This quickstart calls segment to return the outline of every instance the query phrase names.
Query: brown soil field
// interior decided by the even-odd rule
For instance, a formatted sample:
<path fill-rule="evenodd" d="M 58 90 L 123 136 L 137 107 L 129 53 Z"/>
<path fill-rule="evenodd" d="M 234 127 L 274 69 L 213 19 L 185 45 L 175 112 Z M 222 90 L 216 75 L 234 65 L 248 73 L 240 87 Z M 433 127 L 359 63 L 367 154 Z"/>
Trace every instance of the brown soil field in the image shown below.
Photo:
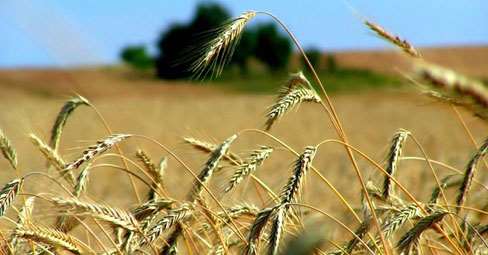
<path fill-rule="evenodd" d="M 208 157 L 183 143 L 182 136 L 190 136 L 217 143 L 242 130 L 263 127 L 265 111 L 273 101 L 273 96 L 237 94 L 219 90 L 207 85 L 172 84 L 138 79 L 130 80 L 124 73 L 108 69 L 72 71 L 37 70 L 0 71 L 0 126 L 11 139 L 19 154 L 20 170 L 25 173 L 32 171 L 45 171 L 45 164 L 42 156 L 28 140 L 27 135 L 32 132 L 47 141 L 52 124 L 64 101 L 75 92 L 87 97 L 100 111 L 114 132 L 144 135 L 153 138 L 167 146 L 189 164 L 193 171 L 198 172 Z M 402 89 L 386 91 L 373 91 L 356 94 L 332 94 L 332 99 L 352 144 L 378 162 L 383 162 L 392 135 L 399 128 L 409 129 L 421 143 L 430 158 L 447 163 L 458 169 L 462 169 L 473 152 L 474 147 L 453 112 L 448 106 L 429 100 L 413 91 Z M 319 106 L 303 104 L 298 111 L 288 115 L 274 127 L 271 133 L 299 152 L 308 145 L 314 145 L 325 139 L 338 139 L 325 113 Z M 343 147 L 335 143 L 327 143 L 321 147 L 313 164 L 333 183 L 353 205 L 359 205 L 359 185 L 351 164 Z M 81 155 L 82 150 L 108 134 L 94 112 L 89 107 L 80 107 L 69 120 L 61 141 L 61 154 L 68 162 Z M 127 206 L 136 203 L 126 173 L 102 167 L 92 174 L 88 189 L 94 200 L 108 201 L 117 206 Z M 399 180 L 420 199 L 426 200 L 435 180 L 424 161 L 403 160 L 398 171 Z M 329 189 L 316 175 L 309 174 L 304 194 L 305 201 L 316 205 L 349 222 L 350 216 Z M 289 176 L 294 157 L 291 153 L 279 148 L 256 174 L 277 193 Z M 171 157 L 165 181 L 169 191 L 175 198 L 183 198 L 191 185 L 193 177 Z M 262 144 L 281 147 L 266 136 L 251 132 L 243 132 L 230 149 L 244 157 L 253 149 Z M 122 147 L 126 155 L 133 160 L 136 148 L 144 148 L 156 160 L 169 154 L 153 144 L 138 137 L 123 143 Z M 270 201 L 259 201 L 254 190 L 244 185 L 223 202 L 252 202 L 260 207 Z M 463 117 L 479 143 L 486 135 L 486 125 L 463 111 Z M 27 189 L 47 193 L 57 193 L 55 185 L 41 179 L 32 179 L 26 184 Z M 380 180 L 381 174 L 365 160 L 358 157 L 361 170 L 366 178 Z M 220 191 L 233 169 L 225 166 L 213 182 L 213 191 Z M 413 142 L 408 142 L 404 156 L 423 156 Z M 15 171 L 0 171 L 0 182 L 4 183 L 15 177 Z M 444 168 L 436 167 L 437 174 L 442 177 L 452 173 Z M 10 169 L 3 158 L 0 162 L 0 169 Z M 118 160 L 108 157 L 100 160 L 121 164 Z M 139 182 L 139 189 L 143 194 L 147 188 Z"/>

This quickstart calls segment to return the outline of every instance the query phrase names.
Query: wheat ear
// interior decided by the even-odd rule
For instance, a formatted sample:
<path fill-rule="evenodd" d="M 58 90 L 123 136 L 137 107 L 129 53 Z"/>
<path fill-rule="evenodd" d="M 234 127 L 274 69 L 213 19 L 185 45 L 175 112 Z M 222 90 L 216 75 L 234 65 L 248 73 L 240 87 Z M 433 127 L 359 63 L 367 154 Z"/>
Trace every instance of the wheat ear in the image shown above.
<path fill-rule="evenodd" d="M 4 215 L 6 211 L 10 206 L 13 201 L 20 190 L 22 186 L 24 180 L 22 178 L 20 179 L 15 179 L 6 184 L 0 191 L 0 217 Z"/>
<path fill-rule="evenodd" d="M 431 85 L 430 87 L 434 89 L 434 93 L 429 93 L 431 96 L 463 107 L 472 112 L 477 116 L 484 120 L 488 120 L 488 90 L 484 84 L 478 81 L 470 79 L 464 76 L 446 68 L 424 62 L 417 62 L 415 69 L 417 76 L 426 81 Z"/>
<path fill-rule="evenodd" d="M 132 215 L 138 220 L 142 220 L 149 216 L 155 215 L 157 213 L 163 209 L 171 209 L 172 204 L 173 205 L 175 201 L 170 199 L 157 199 L 155 200 L 151 200 L 144 203 L 138 206 L 131 210 Z"/>
<path fill-rule="evenodd" d="M 137 231 L 139 228 L 139 223 L 130 213 L 125 211 L 121 209 L 99 204 L 83 202 L 78 199 L 74 198 L 63 199 L 59 198 L 52 198 L 53 202 L 58 205 L 62 208 L 67 209 L 69 213 L 72 213 L 80 215 L 89 215 L 93 217 L 113 224 L 131 231 Z"/>
<path fill-rule="evenodd" d="M 385 224 L 382 226 L 382 230 L 385 238 L 389 238 L 391 236 L 407 222 L 407 221 L 416 217 L 422 217 L 420 208 L 416 205 L 412 204 L 400 209 L 399 211 L 395 213 L 389 218 L 385 220 Z"/>
<path fill-rule="evenodd" d="M 80 246 L 81 242 L 74 237 L 61 232 L 54 229 L 41 226 L 34 224 L 25 224 L 15 230 L 15 235 L 22 238 L 50 245 L 57 247 L 61 247 L 72 252 L 76 254 L 82 254 L 83 249 Z"/>
<path fill-rule="evenodd" d="M 13 168 L 16 169 L 17 167 L 17 155 L 16 151 L 12 145 L 10 141 L 1 129 L 0 130 L 0 149 L 3 155 L 8 161 Z"/>
<path fill-rule="evenodd" d="M 230 181 L 228 186 L 225 190 L 225 192 L 228 192 L 238 185 L 244 178 L 248 176 L 252 173 L 256 171 L 257 168 L 263 164 L 263 163 L 269 156 L 272 153 L 273 149 L 267 146 L 262 146 L 258 149 L 253 151 L 250 156 L 246 159 L 244 163 L 239 166 L 233 175 Z"/>
<path fill-rule="evenodd" d="M 222 26 L 221 28 L 217 30 L 217 34 L 215 38 L 205 44 L 196 61 L 192 64 L 191 69 L 196 78 L 204 77 L 208 74 L 217 76 L 221 74 L 223 68 L 230 60 L 237 45 L 243 30 L 246 25 L 252 18 L 256 16 L 256 12 L 252 11 L 247 11 L 235 19 Z"/>
<path fill-rule="evenodd" d="M 404 234 L 398 242 L 397 247 L 400 253 L 410 249 L 417 244 L 419 240 L 422 233 L 434 225 L 442 220 L 444 216 L 448 214 L 448 212 L 442 211 L 437 211 L 423 218 L 416 223 L 414 227 Z"/>
<path fill-rule="evenodd" d="M 484 157 L 488 151 L 488 137 L 479 149 L 470 160 L 467 165 L 464 175 L 462 183 L 460 187 L 458 195 L 456 199 L 456 211 L 459 212 L 465 201 L 471 186 L 471 184 L 475 174 L 476 167 L 480 159 Z"/>
<path fill-rule="evenodd" d="M 147 241 L 151 242 L 155 241 L 164 231 L 181 222 L 187 219 L 192 215 L 193 211 L 193 206 L 189 204 L 183 204 L 178 208 L 168 211 L 167 215 L 166 215 L 159 220 L 148 230 L 147 230 L 145 234 L 148 240 L 142 240 L 141 246 L 142 245 L 146 244 Z"/>
<path fill-rule="evenodd" d="M 233 135 L 227 139 L 217 148 L 213 152 L 210 157 L 205 164 L 203 169 L 201 171 L 198 176 L 198 180 L 195 180 L 194 185 L 193 183 L 192 189 L 188 195 L 189 201 L 195 201 L 200 195 L 202 191 L 204 185 L 207 185 L 215 169 L 222 158 L 228 150 L 231 144 L 237 137 L 237 135 Z"/>
<path fill-rule="evenodd" d="M 185 143 L 186 143 L 192 146 L 196 149 L 201 151 L 205 153 L 211 153 L 216 149 L 217 149 L 218 145 L 204 141 L 191 137 L 184 137 L 183 139 Z M 234 165 L 240 165 L 241 159 L 237 154 L 233 153 L 229 151 L 224 155 L 223 159 L 224 159 L 228 162 Z"/>
<path fill-rule="evenodd" d="M 365 22 L 364 22 L 366 26 L 374 32 L 380 37 L 391 43 L 399 48 L 404 52 L 409 55 L 416 58 L 420 58 L 421 56 L 419 52 L 406 40 L 402 39 L 398 36 L 392 34 L 387 31 L 382 27 L 377 24 L 371 22 L 366 20 Z"/>
<path fill-rule="evenodd" d="M 72 98 L 65 103 L 61 109 L 57 116 L 54 124 L 51 131 L 51 135 L 50 144 L 51 148 L 55 151 L 58 149 L 61 136 L 64 127 L 69 117 L 74 111 L 78 106 L 85 105 L 90 105 L 87 99 L 80 96 L 75 96 L 77 97 Z"/>
<path fill-rule="evenodd" d="M 66 181 L 72 185 L 76 184 L 75 183 L 75 178 L 73 173 L 70 168 L 69 170 L 65 169 L 65 165 L 66 165 L 64 161 L 61 157 L 56 151 L 52 149 L 39 138 L 34 134 L 30 134 L 29 136 L 31 141 L 39 150 L 44 156 L 47 159 L 48 163 L 52 164 L 55 168 Z"/>
<path fill-rule="evenodd" d="M 262 233 L 268 221 L 271 217 L 275 207 L 268 207 L 270 208 L 265 208 L 260 211 L 257 215 L 252 225 L 247 238 L 248 243 L 244 250 L 243 254 L 248 255 L 256 255 L 258 251 L 257 252 L 258 247 L 258 243 L 260 239 Z"/>
<path fill-rule="evenodd" d="M 293 88 L 284 94 L 280 94 L 276 102 L 269 109 L 267 115 L 267 120 L 265 124 L 265 129 L 270 130 L 273 124 L 283 116 L 290 110 L 298 106 L 303 102 L 318 102 L 322 101 L 315 91 L 300 86 Z"/>
<path fill-rule="evenodd" d="M 293 172 L 286 185 L 284 186 L 280 195 L 280 205 L 285 205 L 294 201 L 301 188 L 303 180 L 310 167 L 316 152 L 316 147 L 308 146 L 296 161 L 294 167 Z"/>
<path fill-rule="evenodd" d="M 132 136 L 127 134 L 114 134 L 102 140 L 98 141 L 96 145 L 91 146 L 86 149 L 81 157 L 70 163 L 65 166 L 65 170 L 75 169 L 79 167 L 84 163 L 94 158 L 97 154 L 101 154 L 108 150 L 116 144 Z"/>
<path fill-rule="evenodd" d="M 399 158 L 402 152 L 402 148 L 410 132 L 402 129 L 396 132 L 392 140 L 390 149 L 388 153 L 387 160 L 386 171 L 389 175 L 385 175 L 383 186 L 383 191 L 382 193 L 383 199 L 387 200 L 393 192 L 393 183 L 390 176 L 392 176 L 395 174 L 397 167 Z"/>
<path fill-rule="evenodd" d="M 276 255 L 278 252 L 280 242 L 283 231 L 285 218 L 286 218 L 286 210 L 285 206 L 279 206 L 275 211 L 274 213 L 273 220 L 271 227 L 269 240 L 268 255 Z"/>

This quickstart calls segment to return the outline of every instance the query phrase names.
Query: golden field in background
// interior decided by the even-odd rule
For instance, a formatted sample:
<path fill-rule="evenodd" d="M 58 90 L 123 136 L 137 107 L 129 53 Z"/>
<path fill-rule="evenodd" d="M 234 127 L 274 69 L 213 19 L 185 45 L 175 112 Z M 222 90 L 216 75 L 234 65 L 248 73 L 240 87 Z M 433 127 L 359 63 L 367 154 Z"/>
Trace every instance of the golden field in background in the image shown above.
<path fill-rule="evenodd" d="M 45 160 L 29 140 L 27 135 L 32 132 L 47 141 L 54 120 L 64 102 L 74 93 L 79 93 L 89 99 L 103 115 L 115 133 L 127 133 L 144 135 L 153 138 L 167 146 L 191 167 L 194 172 L 198 173 L 208 156 L 183 143 L 182 137 L 189 136 L 218 143 L 240 130 L 264 127 L 266 108 L 273 103 L 274 96 L 241 94 L 225 91 L 206 85 L 196 86 L 183 83 L 173 84 L 156 81 L 133 80 L 124 73 L 108 69 L 57 71 L 50 70 L 22 71 L 0 71 L 0 126 L 10 138 L 18 152 L 19 165 L 22 172 L 45 171 Z M 398 128 L 408 129 L 420 141 L 431 159 L 442 161 L 462 170 L 474 150 L 473 145 L 450 107 L 430 100 L 408 87 L 383 91 L 368 91 L 357 93 L 331 95 L 334 104 L 352 145 L 379 162 L 383 162 L 392 136 Z M 287 114 L 270 132 L 300 153 L 306 145 L 314 145 L 325 139 L 338 139 L 323 109 L 317 105 L 304 103 L 297 112 Z M 351 164 L 343 147 L 336 143 L 328 143 L 320 147 L 313 165 L 335 185 L 351 204 L 360 207 L 360 187 Z M 61 140 L 61 154 L 67 162 L 77 158 L 85 148 L 108 135 L 94 111 L 82 105 L 69 119 Z M 110 201 L 111 205 L 125 207 L 137 203 L 126 174 L 111 168 L 101 167 L 92 172 L 88 186 L 88 193 L 96 201 Z M 399 164 L 398 179 L 420 200 L 427 200 L 430 192 L 435 185 L 433 176 L 425 162 L 405 160 Z M 304 195 L 305 202 L 313 204 L 349 223 L 352 219 L 346 209 L 319 178 L 312 173 L 307 178 Z M 256 175 L 278 193 L 291 172 L 291 167 L 295 157 L 284 149 L 277 149 L 258 171 Z M 174 159 L 170 157 L 165 182 L 171 195 L 178 199 L 183 198 L 192 185 L 192 177 Z M 246 131 L 230 146 L 232 151 L 244 157 L 260 145 L 280 146 L 265 136 Z M 155 161 L 168 154 L 154 144 L 139 138 L 132 138 L 122 143 L 122 148 L 126 155 L 133 160 L 136 149 L 141 148 L 147 151 Z M 260 200 L 251 181 L 223 199 L 222 203 L 249 202 L 261 207 L 270 203 L 269 199 Z M 41 178 L 32 178 L 26 184 L 26 189 L 38 192 L 59 194 L 59 189 L 53 184 Z M 486 126 L 468 113 L 462 114 L 479 143 L 485 137 Z M 212 181 L 212 188 L 219 195 L 234 169 L 225 166 Z M 380 172 L 363 159 L 359 159 L 360 168 L 366 178 L 381 180 Z M 15 172 L 9 168 L 7 162 L 3 158 L 0 163 L 0 182 L 5 183 L 15 177 Z M 403 156 L 422 156 L 419 149 L 409 140 Z M 107 156 L 96 161 L 121 164 L 120 160 Z M 436 166 L 437 173 L 440 177 L 453 173 L 449 170 Z M 145 196 L 147 188 L 138 182 L 139 191 Z M 480 178 L 486 171 L 479 171 Z M 476 184 L 473 189 L 480 190 Z"/>

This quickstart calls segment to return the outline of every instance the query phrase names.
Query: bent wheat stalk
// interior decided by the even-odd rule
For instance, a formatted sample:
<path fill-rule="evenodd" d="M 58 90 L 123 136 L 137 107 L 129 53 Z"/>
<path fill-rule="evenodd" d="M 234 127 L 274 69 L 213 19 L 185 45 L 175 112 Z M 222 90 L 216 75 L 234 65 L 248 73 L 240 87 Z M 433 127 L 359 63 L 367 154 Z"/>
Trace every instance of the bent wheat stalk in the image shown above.
<path fill-rule="evenodd" d="M 73 98 L 72 98 L 65 103 L 61 109 L 57 116 L 54 124 L 52 128 L 51 133 L 50 145 L 53 151 L 57 151 L 63 129 L 69 117 L 74 111 L 78 106 L 85 105 L 90 105 L 89 101 L 79 95 Z"/>
<path fill-rule="evenodd" d="M 196 61 L 192 64 L 191 69 L 196 78 L 205 77 L 208 73 L 212 76 L 216 76 L 220 75 L 224 67 L 230 60 L 237 45 L 244 28 L 249 21 L 256 16 L 256 12 L 252 11 L 248 11 L 224 25 L 218 30 L 216 37 L 204 45 L 202 50 Z"/>
<path fill-rule="evenodd" d="M 303 102 L 314 102 L 319 103 L 321 100 L 315 91 L 301 87 L 295 87 L 285 94 L 279 96 L 275 104 L 270 107 L 267 116 L 267 120 L 265 124 L 265 129 L 266 131 L 270 130 L 273 124 L 283 116 L 290 110 L 296 107 Z"/>
<path fill-rule="evenodd" d="M 84 163 L 94 158 L 97 154 L 101 154 L 111 148 L 116 144 L 132 136 L 128 134 L 114 134 L 102 140 L 98 141 L 96 145 L 90 146 L 87 150 L 83 151 L 83 155 L 79 158 L 65 166 L 65 170 L 69 170 L 78 168 Z"/>
<path fill-rule="evenodd" d="M 374 23 L 367 20 L 365 20 L 364 23 L 368 28 L 374 32 L 380 37 L 387 41 L 396 46 L 404 52 L 409 55 L 416 58 L 420 58 L 421 56 L 419 52 L 406 40 L 402 39 L 398 36 L 392 34 L 379 25 Z"/>

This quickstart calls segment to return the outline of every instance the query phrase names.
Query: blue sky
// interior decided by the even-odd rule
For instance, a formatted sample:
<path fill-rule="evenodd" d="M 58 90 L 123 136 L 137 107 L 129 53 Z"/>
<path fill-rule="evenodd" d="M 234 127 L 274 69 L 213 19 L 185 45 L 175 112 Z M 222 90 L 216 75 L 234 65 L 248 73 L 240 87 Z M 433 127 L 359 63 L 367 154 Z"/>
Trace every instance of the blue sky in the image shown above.
<path fill-rule="evenodd" d="M 75 65 L 117 63 L 120 49 L 128 44 L 146 44 L 154 51 L 154 45 L 161 31 L 173 22 L 189 20 L 194 12 L 196 4 L 203 1 L 177 0 L 76 0 L 1 0 L 0 5 L 0 67 L 43 66 L 67 67 Z M 419 47 L 431 46 L 488 44 L 488 1 L 484 0 L 412 0 L 408 1 L 390 0 L 350 0 L 349 3 L 360 13 L 375 22 L 400 35 Z M 388 47 L 385 43 L 378 39 L 365 29 L 344 0 L 310 0 L 288 1 L 266 0 L 221 0 L 234 16 L 248 9 L 270 11 L 279 17 L 288 25 L 305 47 L 313 46 L 326 50 L 366 49 Z M 254 22 L 266 20 L 262 18 Z"/>

